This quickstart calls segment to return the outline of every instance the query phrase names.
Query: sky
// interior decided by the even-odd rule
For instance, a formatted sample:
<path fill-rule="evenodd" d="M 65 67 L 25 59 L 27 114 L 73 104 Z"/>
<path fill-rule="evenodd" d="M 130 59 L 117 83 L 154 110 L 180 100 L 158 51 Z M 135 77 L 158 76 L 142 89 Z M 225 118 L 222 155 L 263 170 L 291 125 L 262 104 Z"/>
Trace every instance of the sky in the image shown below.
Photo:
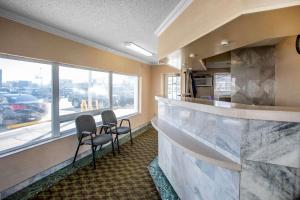
<path fill-rule="evenodd" d="M 40 81 L 39 76 L 43 77 L 43 83 L 45 84 L 49 84 L 51 80 L 51 65 L 36 63 L 27 62 L 0 58 L 0 69 L 2 69 L 2 81 L 5 82 L 9 81 L 26 80 L 30 80 L 35 83 L 40 83 Z"/>
<path fill-rule="evenodd" d="M 2 82 L 12 81 L 16 81 L 20 80 L 31 81 L 34 83 L 41 83 L 41 78 L 42 76 L 42 81 L 44 85 L 50 84 L 51 80 L 51 64 L 44 64 L 24 61 L 14 60 L 4 58 L 0 58 L 0 69 L 2 69 Z M 71 80 L 76 83 L 88 82 L 89 78 L 89 70 L 66 67 L 60 67 L 59 71 L 59 75 L 60 79 Z M 92 79 L 95 79 L 100 82 L 108 82 L 109 76 L 109 72 L 92 71 Z M 128 75 L 113 74 L 113 80 L 114 84 L 122 84 L 126 81 L 128 81 Z M 130 76 L 130 81 L 137 81 L 137 76 Z"/>

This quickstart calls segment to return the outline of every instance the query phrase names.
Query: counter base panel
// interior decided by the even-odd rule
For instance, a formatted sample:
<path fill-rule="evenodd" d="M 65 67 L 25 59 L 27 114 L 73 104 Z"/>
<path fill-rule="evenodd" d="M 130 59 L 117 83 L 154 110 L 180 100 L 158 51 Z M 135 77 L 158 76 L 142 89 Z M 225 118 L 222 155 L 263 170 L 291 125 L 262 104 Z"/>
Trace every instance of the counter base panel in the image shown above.
<path fill-rule="evenodd" d="M 295 200 L 300 198 L 300 170 L 296 168 L 270 164 L 261 162 L 253 161 L 243 161 L 241 175 L 240 198 L 242 200 Z"/>
<path fill-rule="evenodd" d="M 239 172 L 227 169 L 210 164 L 195 158 L 183 151 L 175 145 L 163 134 L 158 132 L 159 149 L 158 160 L 159 166 L 178 195 L 182 199 L 207 199 L 216 200 L 221 198 L 225 200 L 235 200 L 239 199 L 239 192 L 240 176 Z"/>

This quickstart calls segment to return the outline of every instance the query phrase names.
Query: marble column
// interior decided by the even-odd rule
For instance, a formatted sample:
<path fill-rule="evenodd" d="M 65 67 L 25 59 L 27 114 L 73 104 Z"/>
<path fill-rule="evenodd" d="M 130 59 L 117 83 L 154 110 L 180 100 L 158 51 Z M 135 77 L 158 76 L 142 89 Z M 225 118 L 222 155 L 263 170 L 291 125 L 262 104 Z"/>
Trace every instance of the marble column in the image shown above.
<path fill-rule="evenodd" d="M 275 60 L 274 51 L 275 47 L 255 47 L 253 48 L 247 48 L 243 49 L 235 50 L 231 52 L 231 68 L 232 86 L 232 90 L 231 101 L 235 103 L 249 104 L 260 105 L 275 105 L 275 92 L 274 88 L 275 74 Z"/>
<path fill-rule="evenodd" d="M 242 200 L 293 200 L 300 197 L 300 124 L 291 122 L 281 122 L 257 120 L 249 120 L 249 127 L 247 133 L 242 135 L 241 144 L 241 152 L 242 168 L 241 175 L 240 198 Z"/>

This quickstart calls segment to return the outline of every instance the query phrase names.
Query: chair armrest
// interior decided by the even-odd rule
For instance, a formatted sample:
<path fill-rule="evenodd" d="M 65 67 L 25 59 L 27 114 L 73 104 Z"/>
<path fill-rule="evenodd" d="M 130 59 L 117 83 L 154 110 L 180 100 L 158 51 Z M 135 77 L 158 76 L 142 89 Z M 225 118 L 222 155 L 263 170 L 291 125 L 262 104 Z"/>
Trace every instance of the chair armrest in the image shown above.
<path fill-rule="evenodd" d="M 87 135 L 91 136 L 91 140 L 93 138 L 93 134 L 97 135 L 95 134 L 97 133 L 93 133 L 88 131 L 83 131 L 81 132 L 83 137 L 83 135 Z"/>
<path fill-rule="evenodd" d="M 108 128 L 112 126 L 108 125 L 100 125 L 97 127 L 101 127 Z"/>
<path fill-rule="evenodd" d="M 104 124 L 97 127 L 101 127 L 110 128 L 116 126 L 116 124 L 114 123 L 109 123 L 111 124 L 106 124 L 104 126 Z"/>
<path fill-rule="evenodd" d="M 89 135 L 92 143 L 92 147 L 93 145 L 93 134 L 97 135 L 95 134 L 97 133 L 93 133 L 88 131 L 82 131 L 81 133 L 80 144 L 83 138 L 83 135 Z"/>
<path fill-rule="evenodd" d="M 121 126 L 122 126 L 123 121 L 127 121 L 130 129 L 131 129 L 131 124 L 129 119 L 121 119 L 120 127 Z"/>
<path fill-rule="evenodd" d="M 100 129 L 99 133 L 101 136 L 103 129 L 104 128 L 105 128 L 105 126 L 103 125 L 98 125 L 96 126 L 98 130 L 99 127 Z M 97 132 L 98 132 L 98 131 L 97 130 Z M 97 134 L 96 133 L 96 135 L 97 135 Z M 105 129 L 104 129 L 104 130 L 105 130 Z"/>
<path fill-rule="evenodd" d="M 106 134 L 107 134 L 107 129 L 111 130 L 110 131 L 111 136 L 112 135 L 112 131 L 111 128 L 114 127 L 117 129 L 117 125 L 113 123 L 109 123 L 111 124 L 101 125 L 101 130 L 102 132 L 102 128 L 107 128 L 105 129 L 104 129 Z"/>
<path fill-rule="evenodd" d="M 81 134 L 88 135 L 92 135 L 94 133 L 87 131 L 82 131 Z"/>

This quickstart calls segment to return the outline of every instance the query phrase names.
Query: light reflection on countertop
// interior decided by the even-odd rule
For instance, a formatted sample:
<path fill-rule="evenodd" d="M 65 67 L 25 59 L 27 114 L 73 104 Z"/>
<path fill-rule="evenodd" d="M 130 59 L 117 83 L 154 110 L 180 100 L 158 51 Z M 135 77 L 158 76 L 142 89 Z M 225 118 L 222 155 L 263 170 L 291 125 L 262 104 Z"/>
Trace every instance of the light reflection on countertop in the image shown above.
<path fill-rule="evenodd" d="M 191 109 L 196 109 L 204 112 L 231 117 L 247 119 L 271 120 L 276 121 L 300 122 L 300 107 L 273 106 L 248 105 L 244 104 L 234 103 L 222 101 L 199 99 L 187 97 L 182 97 L 181 100 L 172 100 L 161 96 L 157 96 L 154 98 L 158 101 L 162 101 L 168 103 L 173 103 L 171 104 L 187 107 Z"/>
<path fill-rule="evenodd" d="M 226 102 L 224 101 L 210 100 L 185 97 L 178 101 L 183 101 L 196 103 L 201 104 L 210 105 L 222 108 L 235 108 L 239 109 L 258 110 L 266 110 L 279 111 L 283 111 L 300 112 L 300 107 L 296 107 L 280 106 L 269 106 L 253 105 L 249 105 L 236 103 Z"/>

